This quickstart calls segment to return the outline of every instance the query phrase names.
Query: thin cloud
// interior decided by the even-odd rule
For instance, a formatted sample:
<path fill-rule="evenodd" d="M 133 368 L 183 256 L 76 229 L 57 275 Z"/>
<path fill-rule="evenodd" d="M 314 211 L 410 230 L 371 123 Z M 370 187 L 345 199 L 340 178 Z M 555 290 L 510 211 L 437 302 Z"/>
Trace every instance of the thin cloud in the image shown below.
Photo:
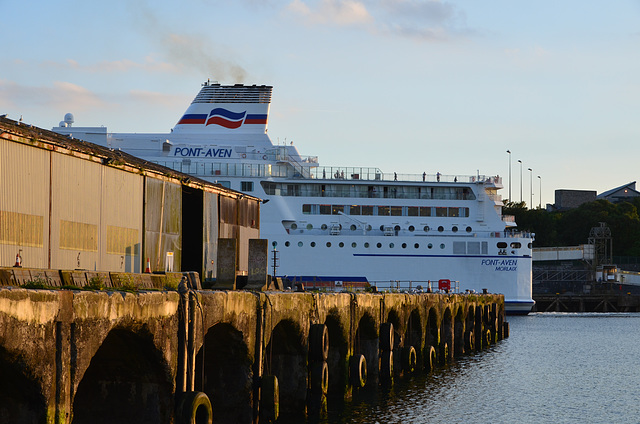
<path fill-rule="evenodd" d="M 475 32 L 467 28 L 465 14 L 452 3 L 435 0 L 368 0 L 356 1 L 324 0 L 312 1 L 294 0 L 286 6 L 285 10 L 294 16 L 303 18 L 305 23 L 309 25 L 330 25 L 347 27 L 360 27 L 379 34 L 391 34 L 421 40 L 445 40 L 463 35 L 468 35 Z"/>
<path fill-rule="evenodd" d="M 36 106 L 56 108 L 70 104 L 82 109 L 86 109 L 104 106 L 105 102 L 97 95 L 82 87 L 71 83 L 58 81 L 53 83 L 53 86 L 28 86 L 5 80 L 0 80 L 0 107 L 11 108 L 16 108 L 19 104 L 10 99 L 20 99 L 20 104 L 30 104 Z"/>
<path fill-rule="evenodd" d="M 345 1 L 333 0 L 322 0 L 312 7 L 300 0 L 295 0 L 287 6 L 286 10 L 293 14 L 304 18 L 308 24 L 314 24 L 344 26 L 354 26 L 366 24 L 373 22 L 373 18 L 363 2 L 349 0 Z"/>
<path fill-rule="evenodd" d="M 410 0 L 382 0 L 379 5 L 386 11 L 386 13 L 398 18 L 416 21 L 438 26 L 446 26 L 456 20 L 459 13 L 456 7 L 450 3 L 433 0 L 422 1 Z"/>
<path fill-rule="evenodd" d="M 125 73 L 131 71 L 142 71 L 148 73 L 154 73 L 158 72 L 167 73 L 182 73 L 181 66 L 167 62 L 158 61 L 151 56 L 146 56 L 142 62 L 133 61 L 127 59 L 111 61 L 102 61 L 97 63 L 85 64 L 81 63 L 74 59 L 67 59 L 63 62 L 49 61 L 44 61 L 38 65 L 44 69 L 52 69 L 71 70 L 94 74 L 101 73 L 111 74 L 116 73 Z"/>

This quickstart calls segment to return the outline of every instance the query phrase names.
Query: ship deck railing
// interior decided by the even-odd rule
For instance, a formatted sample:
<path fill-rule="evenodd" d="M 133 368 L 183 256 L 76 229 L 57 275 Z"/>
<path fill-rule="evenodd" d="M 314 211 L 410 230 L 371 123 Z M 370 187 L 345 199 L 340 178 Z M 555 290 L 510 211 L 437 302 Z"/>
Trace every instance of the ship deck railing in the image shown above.
<path fill-rule="evenodd" d="M 265 161 L 264 163 L 253 161 L 236 162 L 229 160 L 222 162 L 208 162 L 190 159 L 168 161 L 155 161 L 155 163 L 177 171 L 200 177 L 212 178 L 235 177 L 256 178 L 311 179 L 336 182 L 349 181 L 394 182 L 462 183 L 481 183 L 502 187 L 502 178 L 498 176 L 470 175 L 416 174 L 386 173 L 377 168 L 357 167 L 335 167 L 331 166 L 323 167 L 306 168 L 303 161 L 288 161 L 282 164 L 275 164 Z"/>

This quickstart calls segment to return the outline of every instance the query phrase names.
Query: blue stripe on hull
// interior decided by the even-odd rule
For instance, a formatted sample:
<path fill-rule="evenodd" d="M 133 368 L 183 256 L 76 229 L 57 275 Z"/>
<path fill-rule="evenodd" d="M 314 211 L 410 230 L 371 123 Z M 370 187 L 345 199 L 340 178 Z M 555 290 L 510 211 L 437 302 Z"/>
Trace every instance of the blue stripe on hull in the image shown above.
<path fill-rule="evenodd" d="M 440 255 L 432 254 L 434 255 L 414 254 L 364 254 L 354 253 L 353 256 L 364 257 L 415 257 L 448 258 L 479 258 L 486 259 L 490 258 L 495 259 L 520 259 L 531 258 L 531 256 L 524 255 L 522 256 L 502 256 L 480 255 Z"/>

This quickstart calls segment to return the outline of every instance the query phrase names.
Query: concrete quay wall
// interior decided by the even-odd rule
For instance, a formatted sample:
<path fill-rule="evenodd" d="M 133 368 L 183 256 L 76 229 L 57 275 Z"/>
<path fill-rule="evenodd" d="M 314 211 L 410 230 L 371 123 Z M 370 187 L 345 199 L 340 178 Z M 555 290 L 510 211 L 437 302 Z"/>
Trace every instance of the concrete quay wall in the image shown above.
<path fill-rule="evenodd" d="M 245 291 L 151 291 L 132 293 L 113 291 L 31 290 L 13 287 L 0 290 L 0 422 L 45 423 L 127 423 L 181 423 L 194 418 L 217 422 L 257 423 L 273 421 L 278 415 L 292 417 L 323 413 L 348 398 L 357 390 L 376 390 L 379 384 L 393 384 L 393 379 L 410 373 L 428 371 L 460 355 L 481 349 L 509 335 L 502 295 L 414 294 L 251 292 Z"/>

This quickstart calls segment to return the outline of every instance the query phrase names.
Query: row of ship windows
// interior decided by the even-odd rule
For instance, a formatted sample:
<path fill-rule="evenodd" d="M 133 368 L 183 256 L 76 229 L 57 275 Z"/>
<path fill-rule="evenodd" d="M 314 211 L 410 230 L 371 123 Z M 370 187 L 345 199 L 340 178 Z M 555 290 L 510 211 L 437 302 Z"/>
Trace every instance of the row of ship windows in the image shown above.
<path fill-rule="evenodd" d="M 302 204 L 302 211 L 304 214 L 323 215 L 336 215 L 345 214 L 349 215 L 382 216 L 390 216 L 451 217 L 469 217 L 469 208 L 465 207 L 428 207 L 406 206 L 384 206 L 362 205 L 339 205 L 317 204 Z"/>
<path fill-rule="evenodd" d="M 267 195 L 315 197 L 345 197 L 368 198 L 386 198 L 419 199 L 464 200 L 475 200 L 475 196 L 469 187 L 430 186 L 378 185 L 310 183 L 301 184 L 287 183 L 277 183 L 262 181 L 261 183 Z M 352 174 L 351 179 L 360 179 L 359 174 Z M 345 178 L 339 174 L 333 178 Z"/>
<path fill-rule="evenodd" d="M 343 248 L 346 244 L 343 242 L 339 242 L 337 247 Z M 312 241 L 309 244 L 310 247 L 316 247 L 317 243 Z M 370 243 L 366 242 L 362 245 L 366 248 L 370 248 Z M 285 247 L 290 247 L 291 245 L 290 241 L 285 241 Z M 357 248 L 357 243 L 352 241 L 351 246 L 353 248 Z M 428 242 L 427 247 L 429 249 L 433 249 L 433 244 Z M 415 243 L 413 248 L 417 249 L 420 247 L 420 243 Z M 298 247 L 303 247 L 304 243 L 301 241 L 297 243 Z M 383 244 L 379 242 L 376 245 L 377 248 L 382 248 Z M 329 242 L 326 242 L 326 247 L 331 247 L 333 243 Z M 389 248 L 394 248 L 396 244 L 392 243 L 389 243 Z M 440 249 L 444 249 L 446 244 L 442 243 L 440 245 Z M 277 242 L 275 241 L 271 243 L 274 248 L 277 246 Z M 407 243 L 402 243 L 401 246 L 403 248 L 407 248 Z"/>
<path fill-rule="evenodd" d="M 488 254 L 488 242 L 453 242 L 454 253 L 463 253 Z M 520 242 L 512 242 L 509 246 L 513 249 L 520 249 L 522 246 Z M 508 247 L 507 242 L 498 242 L 496 246 L 500 249 L 504 249 Z M 316 241 L 309 242 L 309 247 L 316 247 Z M 375 244 L 377 248 L 383 248 L 383 243 L 379 242 Z M 431 242 L 426 245 L 427 249 L 432 249 L 434 246 Z M 345 247 L 345 243 L 340 241 L 337 245 L 341 248 Z M 402 243 L 400 246 L 404 249 L 408 248 L 408 243 Z M 285 247 L 290 247 L 292 242 L 286 241 L 284 242 Z M 370 243 L 368 242 L 363 243 L 364 248 L 370 248 Z M 420 243 L 416 243 L 412 246 L 416 249 L 420 249 Z M 304 242 L 300 241 L 297 244 L 299 248 L 304 246 Z M 438 248 L 443 249 L 446 247 L 444 243 L 440 243 Z M 353 248 L 357 248 L 357 243 L 352 241 L 351 246 Z M 395 248 L 395 243 L 389 243 L 388 248 Z M 326 242 L 326 247 L 331 247 L 333 243 L 329 242 Z M 278 243 L 274 240 L 272 246 L 277 248 Z M 532 248 L 531 244 L 529 244 L 528 248 Z"/>
<path fill-rule="evenodd" d="M 380 225 L 380 231 L 384 231 L 388 229 L 398 232 L 402 229 L 399 225 L 393 226 L 395 227 Z M 360 228 L 354 224 L 350 224 L 350 231 L 355 231 Z M 299 226 L 295 223 L 292 223 L 289 228 L 292 230 L 297 230 Z M 411 225 L 407 227 L 408 232 L 413 232 L 416 230 L 415 226 Z M 366 224 L 364 229 L 368 231 L 372 231 L 372 225 Z M 322 224 L 320 227 L 321 230 L 326 230 L 330 227 L 326 224 Z M 306 229 L 311 231 L 314 227 L 310 223 L 306 225 Z M 453 226 L 451 229 L 452 232 L 458 232 L 459 230 L 458 226 Z M 468 225 L 465 230 L 468 234 L 472 232 L 472 228 Z M 428 232 L 432 229 L 428 226 L 424 226 L 423 229 L 424 232 Z M 437 229 L 438 232 L 442 232 L 446 229 L 442 226 L 438 226 Z M 338 230 L 342 230 L 342 224 L 338 224 L 334 226 L 336 226 Z M 333 224 L 331 227 L 333 228 Z"/>

